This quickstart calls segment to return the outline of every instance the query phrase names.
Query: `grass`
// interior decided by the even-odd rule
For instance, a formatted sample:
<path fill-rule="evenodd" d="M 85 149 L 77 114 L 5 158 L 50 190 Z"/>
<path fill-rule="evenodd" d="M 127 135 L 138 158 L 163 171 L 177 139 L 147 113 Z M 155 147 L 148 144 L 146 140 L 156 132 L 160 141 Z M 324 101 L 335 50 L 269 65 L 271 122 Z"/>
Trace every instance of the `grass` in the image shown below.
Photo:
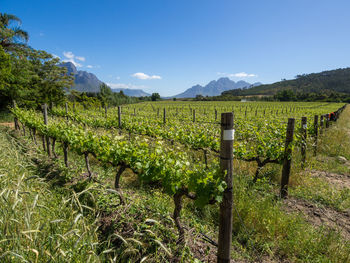
<path fill-rule="evenodd" d="M 9 113 L 11 112 L 7 110 L 3 110 L 1 111 L 0 112 L 0 122 L 13 122 L 13 117 L 11 113 Z"/>
<path fill-rule="evenodd" d="M 317 156 L 313 156 L 312 153 L 309 153 L 309 159 L 307 164 L 306 171 L 297 167 L 291 176 L 293 186 L 291 190 L 291 195 L 314 203 L 332 208 L 339 211 L 350 211 L 350 189 L 337 186 L 331 184 L 322 177 L 312 176 L 312 175 L 324 172 L 344 175 L 345 178 L 350 175 L 350 168 L 349 163 L 340 163 L 337 159 L 340 155 L 350 161 L 350 107 L 347 107 L 342 114 L 339 120 L 321 134 L 320 137 L 318 146 Z"/>
<path fill-rule="evenodd" d="M 53 260 L 57 262 L 98 262 L 102 260 L 96 253 L 96 246 L 98 242 L 97 232 L 93 227 L 94 218 L 85 214 L 82 204 L 79 200 L 80 193 L 65 189 L 66 190 L 52 188 L 41 175 L 31 171 L 35 165 L 30 159 L 30 152 L 23 152 L 21 146 L 1 128 L 0 137 L 0 210 L 0 262 L 47 262 Z"/>
<path fill-rule="evenodd" d="M 121 186 L 125 202 L 121 203 L 117 193 L 113 188 L 113 182 L 116 170 L 110 167 L 103 167 L 91 157 L 91 168 L 97 175 L 97 181 L 86 180 L 84 162 L 82 157 L 70 152 L 69 156 L 70 168 L 64 168 L 62 159 L 51 161 L 27 139 L 10 137 L 5 129 L 1 128 L 0 135 L 0 210 L 5 212 L 0 215 L 0 258 L 5 262 L 46 262 L 50 260 L 61 262 L 114 262 L 169 262 L 178 249 L 176 244 L 177 232 L 171 216 L 174 209 L 172 199 L 155 186 L 139 184 L 136 176 L 129 171 L 122 175 Z M 271 165 L 263 170 L 261 179 L 254 186 L 251 182 L 255 167 L 250 163 L 235 162 L 233 236 L 233 258 L 241 262 L 269 261 L 274 262 L 349 262 L 350 244 L 336 231 L 326 227 L 317 227 L 310 224 L 299 213 L 287 213 L 284 209 L 284 204 L 278 197 L 280 166 Z M 203 240 L 201 232 L 216 241 L 218 228 L 218 205 L 207 206 L 201 209 L 194 206 L 193 201 L 185 200 L 181 219 L 186 228 L 187 243 L 181 252 L 182 262 L 215 262 L 216 248 Z M 294 161 L 293 167 L 292 182 L 290 192 L 292 196 L 331 207 L 346 212 L 350 204 L 349 191 L 335 188 L 318 178 L 300 174 L 299 161 Z M 346 131 L 338 127 L 349 127 L 350 109 L 347 109 L 341 119 L 327 131 L 327 135 L 333 133 L 332 140 L 327 141 L 328 137 L 320 139 L 319 155 L 327 157 L 340 155 L 347 158 L 349 149 L 346 145 L 333 145 L 335 140 L 341 142 Z M 312 158 L 309 162 L 308 167 L 322 168 L 317 158 Z M 56 151 L 62 156 L 59 142 Z M 333 169 L 344 169 L 337 166 Z"/>

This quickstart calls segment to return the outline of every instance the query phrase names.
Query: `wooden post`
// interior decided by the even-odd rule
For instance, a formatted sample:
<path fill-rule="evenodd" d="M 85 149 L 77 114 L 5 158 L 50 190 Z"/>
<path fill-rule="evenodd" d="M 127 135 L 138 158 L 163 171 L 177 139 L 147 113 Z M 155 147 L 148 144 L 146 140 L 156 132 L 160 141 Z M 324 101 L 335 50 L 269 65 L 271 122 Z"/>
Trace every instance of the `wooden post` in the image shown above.
<path fill-rule="evenodd" d="M 14 117 L 14 120 L 15 130 L 19 130 L 19 125 L 17 117 Z M 16 108 L 17 107 L 16 102 L 17 101 L 13 100 L 13 108 Z"/>
<path fill-rule="evenodd" d="M 68 145 L 65 141 L 63 144 L 64 161 L 66 167 L 70 166 L 68 164 Z"/>
<path fill-rule="evenodd" d="M 68 117 L 68 104 L 66 101 L 65 106 L 66 116 L 67 122 L 69 118 Z"/>
<path fill-rule="evenodd" d="M 159 117 L 159 107 L 157 110 L 157 117 Z"/>
<path fill-rule="evenodd" d="M 205 164 L 206 166 L 206 170 L 208 168 L 208 164 L 207 151 L 206 149 L 203 150 Z"/>
<path fill-rule="evenodd" d="M 36 128 L 33 128 L 33 137 L 35 145 L 37 145 L 36 136 Z"/>
<path fill-rule="evenodd" d="M 105 116 L 107 119 L 107 105 L 105 105 Z"/>
<path fill-rule="evenodd" d="M 316 156 L 317 152 L 318 136 L 318 115 L 315 115 L 314 118 L 314 156 Z"/>
<path fill-rule="evenodd" d="M 217 109 L 215 109 L 215 122 L 217 119 Z"/>
<path fill-rule="evenodd" d="M 163 111 L 163 123 L 166 124 L 166 108 L 164 108 Z"/>
<path fill-rule="evenodd" d="M 75 102 L 73 102 L 73 112 L 75 112 Z"/>
<path fill-rule="evenodd" d="M 329 128 L 329 120 L 330 122 L 329 114 L 326 114 L 326 128 Z"/>
<path fill-rule="evenodd" d="M 92 174 L 90 167 L 88 156 L 88 153 L 86 152 L 85 151 L 84 155 L 86 167 L 88 174 L 88 175 L 91 180 Z"/>
<path fill-rule="evenodd" d="M 118 106 L 118 127 L 121 128 L 122 127 L 121 120 L 121 106 Z"/>
<path fill-rule="evenodd" d="M 45 136 L 42 136 L 42 141 L 43 151 L 46 151 L 45 140 Z"/>
<path fill-rule="evenodd" d="M 324 123 L 324 115 L 321 115 L 320 118 L 320 124 L 319 133 L 322 134 L 323 133 Z"/>
<path fill-rule="evenodd" d="M 136 108 L 134 108 L 134 116 L 136 116 Z"/>
<path fill-rule="evenodd" d="M 302 137 L 301 146 L 301 147 L 302 165 L 301 163 L 302 167 L 305 167 L 306 159 L 306 147 L 307 141 L 306 143 L 307 137 L 307 117 L 302 117 L 301 122 L 301 139 Z"/>
<path fill-rule="evenodd" d="M 193 113 L 193 122 L 197 121 L 196 120 L 196 112 L 194 108 Z"/>
<path fill-rule="evenodd" d="M 47 109 L 47 105 L 46 102 L 43 106 L 43 107 L 44 123 L 46 127 L 48 123 Z M 51 153 L 50 140 L 49 136 L 46 136 L 46 149 L 49 157 L 51 157 Z"/>
<path fill-rule="evenodd" d="M 233 142 L 234 136 L 233 123 L 234 125 L 233 116 L 233 112 L 227 113 L 221 113 L 221 137 L 220 160 L 220 169 L 222 174 L 226 174 L 225 177 L 225 181 L 227 186 L 223 194 L 223 199 L 220 204 L 219 233 L 218 241 L 217 262 L 220 263 L 230 263 L 230 255 L 232 239 L 232 234 L 233 190 Z"/>
<path fill-rule="evenodd" d="M 281 198 L 286 198 L 288 194 L 288 186 L 290 173 L 292 157 L 291 154 L 292 154 L 292 150 L 290 146 L 290 144 L 293 140 L 294 127 L 295 119 L 293 118 L 289 118 L 288 121 L 286 136 L 285 147 L 283 165 L 282 174 L 281 185 L 281 189 L 280 194 Z"/>

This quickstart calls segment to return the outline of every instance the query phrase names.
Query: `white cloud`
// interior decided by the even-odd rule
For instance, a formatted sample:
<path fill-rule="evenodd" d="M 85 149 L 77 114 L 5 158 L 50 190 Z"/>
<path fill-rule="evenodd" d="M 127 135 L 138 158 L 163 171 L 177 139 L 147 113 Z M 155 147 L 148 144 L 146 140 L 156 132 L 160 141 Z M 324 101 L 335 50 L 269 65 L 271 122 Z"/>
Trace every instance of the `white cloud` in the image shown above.
<path fill-rule="evenodd" d="M 120 77 L 118 76 L 114 79 L 119 80 L 120 80 Z"/>
<path fill-rule="evenodd" d="M 94 67 L 91 65 L 87 65 L 86 67 L 91 69 L 92 68 Z"/>
<path fill-rule="evenodd" d="M 153 75 L 151 76 L 141 72 L 137 72 L 139 73 L 135 73 L 130 76 L 143 80 L 159 79 L 161 79 L 161 76 L 155 75 Z"/>
<path fill-rule="evenodd" d="M 45 36 L 45 34 L 41 32 L 39 34 L 40 38 L 41 37 Z"/>
<path fill-rule="evenodd" d="M 124 89 L 147 89 L 147 87 L 142 85 L 125 84 L 123 83 L 107 83 L 107 85 L 113 89 L 119 89 L 117 88 Z"/>
<path fill-rule="evenodd" d="M 60 57 L 55 54 L 50 54 L 55 58 L 59 58 L 60 60 Z"/>
<path fill-rule="evenodd" d="M 85 61 L 85 57 L 77 56 L 75 58 L 80 61 L 84 61 L 83 62 Z"/>
<path fill-rule="evenodd" d="M 216 74 L 221 75 L 223 75 L 229 77 L 244 78 L 253 77 L 257 77 L 257 75 L 255 74 L 249 74 L 244 72 L 236 73 L 227 73 L 219 72 Z"/>
<path fill-rule="evenodd" d="M 76 60 L 83 61 L 85 61 L 85 57 L 77 56 L 75 56 L 71 51 L 67 51 L 69 52 L 64 51 L 63 54 L 65 58 L 63 61 L 65 62 L 69 62 L 73 63 L 76 67 L 81 67 L 84 66 L 76 61 Z"/>
<path fill-rule="evenodd" d="M 73 53 L 69 51 L 70 52 L 65 52 L 64 50 L 63 55 L 68 59 L 73 59 L 74 58 L 74 54 Z"/>

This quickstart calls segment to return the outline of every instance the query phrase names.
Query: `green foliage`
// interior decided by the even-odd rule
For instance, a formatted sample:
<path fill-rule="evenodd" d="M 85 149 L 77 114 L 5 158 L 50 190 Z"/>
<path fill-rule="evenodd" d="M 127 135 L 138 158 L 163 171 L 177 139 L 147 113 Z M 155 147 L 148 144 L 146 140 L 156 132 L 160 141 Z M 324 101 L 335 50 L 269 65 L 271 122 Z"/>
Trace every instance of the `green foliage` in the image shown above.
<path fill-rule="evenodd" d="M 206 169 L 205 165 L 200 163 L 194 165 L 190 165 L 188 153 L 182 152 L 178 152 L 174 149 L 167 149 L 163 147 L 161 142 L 157 143 L 151 148 L 148 142 L 139 138 L 131 142 L 125 141 L 127 140 L 106 134 L 97 135 L 94 131 L 87 131 L 83 128 L 71 123 L 67 123 L 59 121 L 52 122 L 47 126 L 43 125 L 42 115 L 30 110 L 24 110 L 17 107 L 11 110 L 19 120 L 29 128 L 34 128 L 41 134 L 54 138 L 58 141 L 68 143 L 71 149 L 79 154 L 90 153 L 94 155 L 98 160 L 105 164 L 111 164 L 115 166 L 124 164 L 130 167 L 137 172 L 141 181 L 150 182 L 156 182 L 160 183 L 169 195 L 173 195 L 179 191 L 186 189 L 198 196 L 196 201 L 199 206 L 207 205 L 210 200 L 218 198 L 222 195 L 223 189 L 222 185 L 223 181 L 223 176 L 219 173 L 218 164 L 214 162 L 210 171 Z"/>
<path fill-rule="evenodd" d="M 113 97 L 113 92 L 110 87 L 108 87 L 104 82 L 100 87 L 100 92 L 98 93 L 98 97 L 102 103 L 102 107 L 112 104 L 114 96 Z"/>
<path fill-rule="evenodd" d="M 29 37 L 27 32 L 21 29 L 17 26 L 11 26 L 14 22 L 20 24 L 21 20 L 16 16 L 11 14 L 1 13 L 0 14 L 0 46 L 7 51 L 11 51 L 25 47 L 25 43 L 28 41 Z"/>
<path fill-rule="evenodd" d="M 160 97 L 159 93 L 152 93 L 151 98 L 152 101 L 155 101 L 160 100 Z"/>
<path fill-rule="evenodd" d="M 277 92 L 277 94 L 273 97 L 277 100 L 282 101 L 292 101 L 296 99 L 295 95 L 292 90 L 284 90 Z"/>
<path fill-rule="evenodd" d="M 0 94 L 10 89 L 10 81 L 13 76 L 11 72 L 11 64 L 10 55 L 7 54 L 1 46 L 0 49 Z M 2 105 L 4 101 L 1 100 L 0 104 L 0 108 L 5 105 Z"/>
<path fill-rule="evenodd" d="M 23 105 L 31 107 L 37 107 L 43 103 L 62 103 L 65 99 L 65 94 L 72 84 L 72 78 L 66 75 L 66 69 L 58 66 L 59 59 L 44 51 L 32 49 L 19 40 L 27 41 L 29 35 L 18 27 L 10 28 L 11 21 L 15 21 L 20 22 L 20 19 L 13 15 L 0 13 L 0 99 L 1 103 L 0 107 L 4 107 L 12 102 L 12 100 L 16 100 L 19 105 Z"/>
<path fill-rule="evenodd" d="M 246 89 L 237 89 L 223 92 L 222 95 L 225 96 L 229 95 L 234 96 L 269 95 L 271 96 L 276 95 L 275 99 L 283 101 L 289 101 L 293 100 L 300 101 L 331 101 L 338 102 L 342 101 L 346 102 L 350 102 L 350 68 L 343 68 L 334 70 L 319 72 L 321 73 L 304 74 L 296 76 L 296 78 L 291 80 L 284 80 L 271 84 L 262 85 Z M 264 97 L 260 99 L 265 99 Z"/>
<path fill-rule="evenodd" d="M 53 187 L 36 172 L 36 166 L 28 156 L 29 153 L 23 154 L 24 149 L 0 127 L 0 166 L 1 175 L 0 180 L 1 195 L 0 202 L 0 262 L 45 262 L 49 261 L 70 262 L 97 262 L 104 259 L 104 255 L 98 256 L 96 247 L 99 243 L 97 233 L 93 221 L 83 210 L 81 205 L 87 206 L 80 198 L 82 194 L 67 189 L 63 191 Z"/>

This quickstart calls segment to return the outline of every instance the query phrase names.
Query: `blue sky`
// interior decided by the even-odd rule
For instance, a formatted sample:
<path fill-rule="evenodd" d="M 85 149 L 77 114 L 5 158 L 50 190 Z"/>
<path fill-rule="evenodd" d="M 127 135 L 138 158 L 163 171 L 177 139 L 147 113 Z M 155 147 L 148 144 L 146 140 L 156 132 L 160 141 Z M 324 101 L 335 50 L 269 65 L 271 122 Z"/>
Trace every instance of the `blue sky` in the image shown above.
<path fill-rule="evenodd" d="M 15 14 L 22 19 L 22 28 L 30 33 L 29 45 L 37 49 L 42 49 L 58 56 L 62 59 L 73 61 L 78 65 L 80 70 L 86 70 L 96 74 L 98 78 L 114 87 L 141 88 L 148 92 L 159 92 L 162 96 L 175 95 L 196 84 L 206 84 L 212 80 L 226 75 L 235 81 L 242 79 L 249 82 L 271 83 L 284 78 L 288 79 L 302 73 L 308 73 L 350 66 L 350 1 L 342 0 L 192 0 L 132 0 L 116 1 L 38 0 L 0 0 L 0 12 Z"/>

